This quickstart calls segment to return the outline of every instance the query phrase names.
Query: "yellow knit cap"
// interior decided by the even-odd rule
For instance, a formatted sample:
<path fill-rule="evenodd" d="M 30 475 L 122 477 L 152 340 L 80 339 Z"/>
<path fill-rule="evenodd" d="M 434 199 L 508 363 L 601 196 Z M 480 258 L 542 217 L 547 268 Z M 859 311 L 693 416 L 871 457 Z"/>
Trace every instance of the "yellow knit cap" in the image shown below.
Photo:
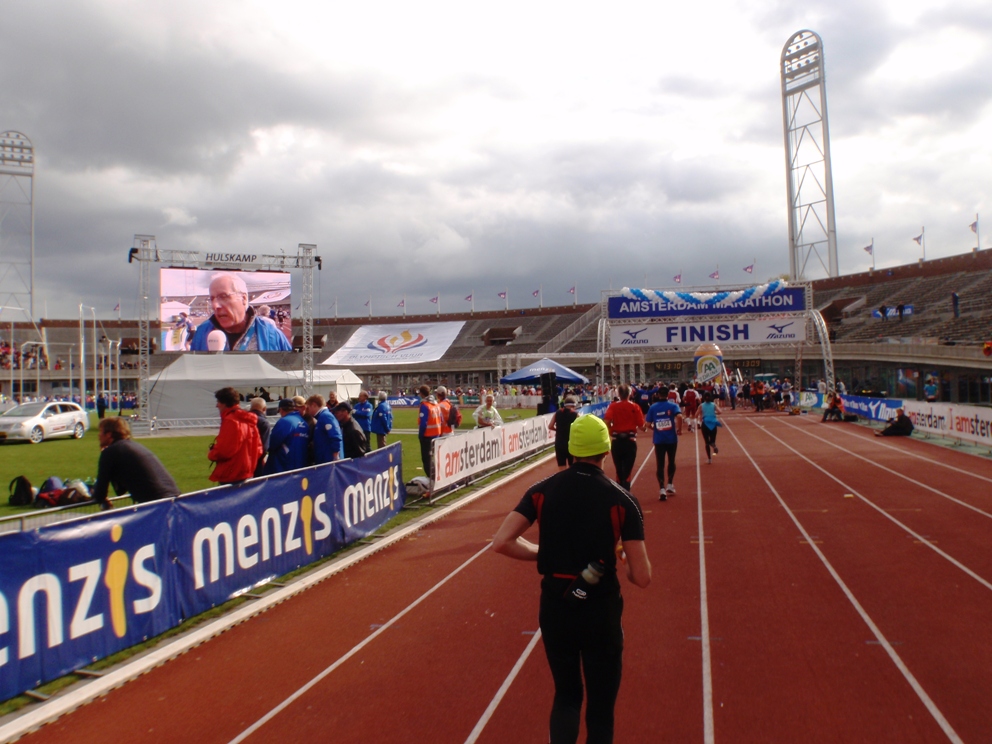
<path fill-rule="evenodd" d="M 610 451 L 611 445 L 609 431 L 605 422 L 596 415 L 582 415 L 572 423 L 569 433 L 569 443 L 568 450 L 571 455 L 582 458 L 595 456 Z"/>

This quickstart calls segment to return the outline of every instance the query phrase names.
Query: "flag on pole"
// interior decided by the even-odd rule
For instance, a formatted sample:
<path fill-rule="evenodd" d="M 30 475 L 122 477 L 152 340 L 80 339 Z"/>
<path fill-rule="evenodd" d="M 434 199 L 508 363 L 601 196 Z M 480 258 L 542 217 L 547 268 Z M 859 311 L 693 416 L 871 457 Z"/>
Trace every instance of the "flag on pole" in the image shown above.
<path fill-rule="evenodd" d="M 534 297 L 538 297 L 540 293 L 540 289 L 532 291 L 532 296 Z"/>
<path fill-rule="evenodd" d="M 977 234 L 978 230 L 978 220 L 976 219 L 970 226 L 971 231 Z"/>
<path fill-rule="evenodd" d="M 507 293 L 508 292 L 504 291 L 498 293 L 498 297 L 501 299 L 507 299 Z"/>
<path fill-rule="evenodd" d="M 576 292 L 576 287 L 574 286 L 568 290 L 569 294 L 570 294 L 574 295 Z"/>
<path fill-rule="evenodd" d="M 709 277 L 710 278 L 715 280 L 719 280 L 719 271 L 717 268 L 717 270 L 710 274 Z"/>
<path fill-rule="evenodd" d="M 474 295 L 470 294 L 463 299 L 468 302 L 472 302 L 473 300 L 473 296 Z"/>
<path fill-rule="evenodd" d="M 682 278 L 682 276 L 681 271 L 680 273 L 674 276 L 673 278 L 673 282 L 677 284 L 681 284 Z"/>
<path fill-rule="evenodd" d="M 438 304 L 439 300 L 439 295 L 438 295 L 431 298 L 430 297 L 430 302 L 434 304 Z"/>
<path fill-rule="evenodd" d="M 371 299 L 370 297 L 370 300 L 366 301 L 366 303 L 364 303 L 364 306 L 368 307 L 370 305 Z"/>
<path fill-rule="evenodd" d="M 118 302 L 115 306 L 113 310 L 115 312 L 120 311 L 120 302 Z"/>
<path fill-rule="evenodd" d="M 871 245 L 864 246 L 863 250 L 869 254 L 869 255 L 873 255 L 873 244 L 869 244 Z"/>
<path fill-rule="evenodd" d="M 397 306 L 397 307 L 404 308 L 405 308 L 405 298 L 399 302 Z"/>
<path fill-rule="evenodd" d="M 752 274 L 754 269 L 755 264 L 753 262 L 752 264 L 743 268 L 744 273 Z"/>
<path fill-rule="evenodd" d="M 920 244 L 921 246 L 924 235 L 922 232 L 921 234 L 912 238 L 919 246 Z"/>

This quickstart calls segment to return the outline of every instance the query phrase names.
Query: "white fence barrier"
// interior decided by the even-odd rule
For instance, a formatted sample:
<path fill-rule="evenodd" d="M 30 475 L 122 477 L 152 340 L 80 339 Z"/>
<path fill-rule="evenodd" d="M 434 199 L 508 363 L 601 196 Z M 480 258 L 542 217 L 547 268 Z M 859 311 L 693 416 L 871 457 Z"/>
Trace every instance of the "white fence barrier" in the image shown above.
<path fill-rule="evenodd" d="M 553 415 L 549 414 L 512 422 L 496 427 L 480 428 L 436 439 L 433 443 L 433 458 L 435 474 L 433 484 L 434 490 L 443 489 L 482 471 L 491 469 L 522 456 L 536 451 L 553 443 L 553 435 L 547 430 Z"/>

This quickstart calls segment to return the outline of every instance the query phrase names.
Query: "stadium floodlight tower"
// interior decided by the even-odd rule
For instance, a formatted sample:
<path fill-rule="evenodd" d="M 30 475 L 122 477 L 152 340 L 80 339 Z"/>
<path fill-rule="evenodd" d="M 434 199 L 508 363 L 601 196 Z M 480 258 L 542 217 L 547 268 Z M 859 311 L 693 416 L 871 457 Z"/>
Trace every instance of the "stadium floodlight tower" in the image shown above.
<path fill-rule="evenodd" d="M 783 49 L 781 56 L 781 75 L 790 240 L 790 276 L 793 281 L 805 279 L 809 261 L 814 255 L 829 277 L 839 276 L 837 253 L 834 207 L 822 41 L 814 31 L 802 30 L 793 35 Z"/>
<path fill-rule="evenodd" d="M 34 320 L 33 295 L 34 265 L 34 168 L 35 162 L 33 145 L 25 135 L 15 131 L 5 131 L 0 136 L 0 305 L 22 308 Z"/>

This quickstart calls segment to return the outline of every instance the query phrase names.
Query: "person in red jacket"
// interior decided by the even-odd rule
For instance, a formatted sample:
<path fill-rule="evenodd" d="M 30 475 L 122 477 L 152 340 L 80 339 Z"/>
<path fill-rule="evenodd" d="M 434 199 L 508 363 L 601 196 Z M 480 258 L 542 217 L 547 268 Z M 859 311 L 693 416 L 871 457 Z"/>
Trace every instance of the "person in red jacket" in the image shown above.
<path fill-rule="evenodd" d="M 240 408 L 240 397 L 237 391 L 229 386 L 215 392 L 216 404 L 221 416 L 220 432 L 208 451 L 208 459 L 217 464 L 209 477 L 211 481 L 225 484 L 241 482 L 253 477 L 257 464 L 263 452 L 255 414 Z"/>

